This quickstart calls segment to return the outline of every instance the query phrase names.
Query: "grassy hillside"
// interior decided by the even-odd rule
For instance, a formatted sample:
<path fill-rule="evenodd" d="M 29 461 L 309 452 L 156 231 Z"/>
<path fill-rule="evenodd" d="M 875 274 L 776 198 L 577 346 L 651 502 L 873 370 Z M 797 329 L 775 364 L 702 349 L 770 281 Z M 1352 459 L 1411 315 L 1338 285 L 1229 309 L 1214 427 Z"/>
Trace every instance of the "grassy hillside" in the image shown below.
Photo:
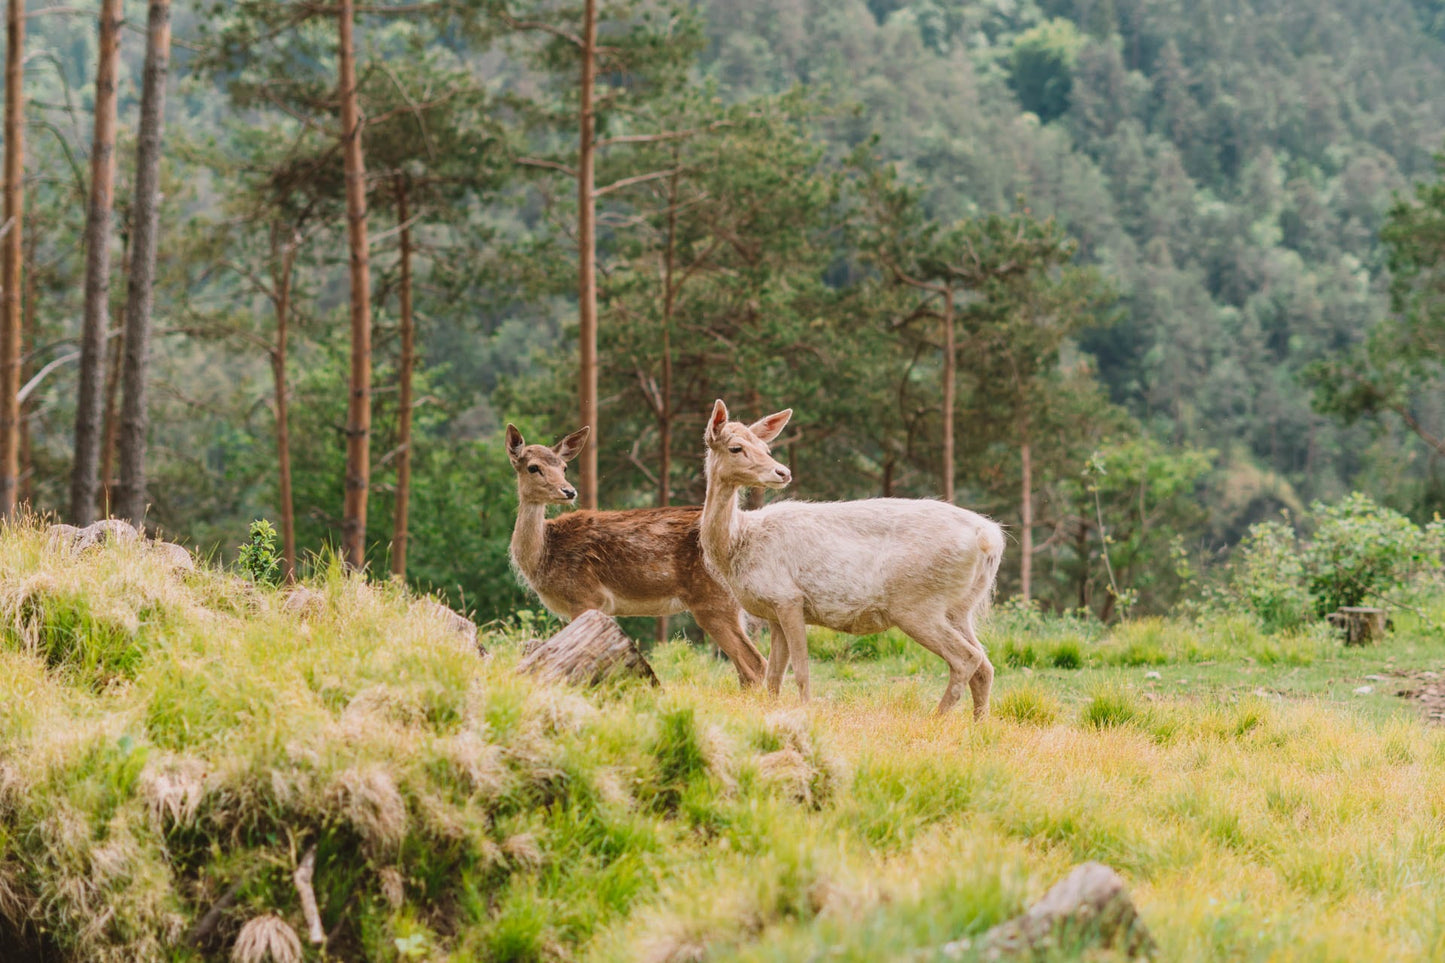
<path fill-rule="evenodd" d="M 1265 637 L 1248 621 L 1142 622 L 1105 630 L 1001 611 L 986 634 L 1001 672 L 993 719 L 928 715 L 945 676 L 937 660 L 893 635 L 856 640 L 815 633 L 815 702 L 806 709 L 739 690 L 726 664 L 681 642 L 651 652 L 663 688 L 624 684 L 591 693 L 537 685 L 514 674 L 520 632 L 491 631 L 485 660 L 402 590 L 327 576 L 308 606 L 213 570 L 177 573 L 138 546 L 113 546 L 74 556 L 48 548 L 38 529 L 0 533 L 0 942 L 7 960 L 219 960 L 289 959 L 321 959 L 308 942 L 293 872 L 315 850 L 314 886 L 332 960 L 942 960 L 936 947 L 1010 917 L 1082 859 L 1101 859 L 1122 871 L 1167 960 L 1439 959 L 1445 952 L 1445 732 L 1424 727 L 1390 676 L 1443 665 L 1445 644 L 1407 621 L 1382 648 L 1345 654 L 1325 635 Z"/>

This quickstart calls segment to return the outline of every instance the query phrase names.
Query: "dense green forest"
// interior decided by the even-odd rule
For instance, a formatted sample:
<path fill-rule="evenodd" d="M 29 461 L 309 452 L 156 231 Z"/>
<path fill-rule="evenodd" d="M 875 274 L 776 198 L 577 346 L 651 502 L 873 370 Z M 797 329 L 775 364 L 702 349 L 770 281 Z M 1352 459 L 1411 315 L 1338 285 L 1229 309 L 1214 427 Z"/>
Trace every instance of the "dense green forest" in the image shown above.
<path fill-rule="evenodd" d="M 637 1 L 600 4 L 596 180 L 599 502 L 604 508 L 701 501 L 700 432 L 707 406 L 720 395 L 745 417 L 792 405 L 798 412 L 780 447 L 796 474 L 795 497 L 941 496 L 993 515 L 1013 532 L 1003 583 L 1057 609 L 1169 608 L 1256 523 L 1358 490 L 1423 522 L 1445 503 L 1440 463 L 1445 407 L 1438 380 L 1442 194 L 1435 158 L 1445 139 L 1445 5 L 1438 0 L 1333 0 L 1306 7 L 1266 1 L 712 0 L 684 7 Z M 364 7 L 355 23 L 369 212 L 374 366 L 368 559 L 387 569 L 397 491 L 409 489 L 407 577 L 491 618 L 527 603 L 505 561 L 516 496 L 499 429 L 512 420 L 530 437 L 556 439 L 578 426 L 577 10 L 567 4 L 462 2 Z M 232 553 L 254 517 L 278 518 L 275 335 L 283 279 L 290 340 L 279 395 L 288 399 L 297 546 L 309 553 L 340 542 L 348 428 L 348 245 L 332 8 L 248 0 L 175 7 L 163 164 L 150 408 L 149 524 L 203 549 Z M 75 349 L 84 297 L 86 205 L 97 43 L 94 13 L 33 3 L 26 54 L 25 378 Z M 37 510 L 66 516 L 75 427 L 76 370 L 61 364 L 27 398 L 20 495 Z M 112 315 L 122 303 L 144 31 L 143 5 L 132 1 L 122 33 Z M 404 290 L 415 308 L 417 373 L 403 390 Z M 400 444 L 402 408 L 412 414 L 412 444 Z M 402 450 L 411 454 L 409 487 L 397 484 Z"/>

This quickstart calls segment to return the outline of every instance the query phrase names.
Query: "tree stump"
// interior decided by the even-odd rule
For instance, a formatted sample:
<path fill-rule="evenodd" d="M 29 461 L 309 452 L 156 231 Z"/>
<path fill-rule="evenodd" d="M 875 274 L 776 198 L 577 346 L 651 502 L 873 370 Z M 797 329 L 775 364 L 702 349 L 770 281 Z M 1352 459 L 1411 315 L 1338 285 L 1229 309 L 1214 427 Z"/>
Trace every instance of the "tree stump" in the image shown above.
<path fill-rule="evenodd" d="M 1120 949 L 1131 959 L 1153 957 L 1156 947 L 1127 893 L 1122 878 L 1106 865 L 1091 861 L 1078 866 L 1025 913 L 988 931 L 979 941 L 982 959 L 992 961 L 1024 957 L 1036 957 L 1089 944 Z"/>
<path fill-rule="evenodd" d="M 1345 645 L 1364 645 L 1377 643 L 1382 640 L 1387 628 L 1387 611 L 1382 608 L 1358 606 L 1342 607 L 1327 617 L 1327 621 L 1345 632 Z"/>
<path fill-rule="evenodd" d="M 655 686 L 660 684 L 654 672 L 643 656 L 635 640 L 628 636 L 612 618 L 597 610 L 588 610 L 551 638 L 530 649 L 518 666 L 518 671 L 532 673 L 542 680 L 594 685 L 618 673 L 639 676 Z"/>

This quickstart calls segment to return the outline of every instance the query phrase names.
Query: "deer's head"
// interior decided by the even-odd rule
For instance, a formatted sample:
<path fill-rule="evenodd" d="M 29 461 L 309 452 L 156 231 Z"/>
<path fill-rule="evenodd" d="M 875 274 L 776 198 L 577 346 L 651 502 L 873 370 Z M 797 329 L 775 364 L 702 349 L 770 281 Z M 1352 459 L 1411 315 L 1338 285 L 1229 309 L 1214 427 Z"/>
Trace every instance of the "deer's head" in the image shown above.
<path fill-rule="evenodd" d="M 511 463 L 518 476 L 520 501 L 524 504 L 547 504 L 572 503 L 578 494 L 566 477 L 566 464 L 584 449 L 591 427 L 584 427 L 570 434 L 551 447 L 540 445 L 528 445 L 515 425 L 508 424 L 506 431 L 506 446 Z"/>
<path fill-rule="evenodd" d="M 709 481 L 748 487 L 782 488 L 791 482 L 791 471 L 771 457 L 769 445 L 781 432 L 791 418 L 792 408 L 769 415 L 749 425 L 730 420 L 726 406 L 719 398 L 707 423 L 704 436 L 708 451 L 707 466 Z"/>

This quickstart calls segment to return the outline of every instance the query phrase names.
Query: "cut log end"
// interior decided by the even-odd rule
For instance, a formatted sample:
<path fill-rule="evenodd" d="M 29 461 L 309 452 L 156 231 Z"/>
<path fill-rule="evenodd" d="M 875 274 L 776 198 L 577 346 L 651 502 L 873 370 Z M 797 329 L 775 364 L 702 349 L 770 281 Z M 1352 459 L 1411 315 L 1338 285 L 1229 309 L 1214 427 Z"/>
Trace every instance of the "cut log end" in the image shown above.
<path fill-rule="evenodd" d="M 597 610 L 588 610 L 551 638 L 529 648 L 518 667 L 519 671 L 533 674 L 545 681 L 564 681 L 574 684 L 594 685 L 617 675 L 630 675 L 643 679 L 656 687 L 660 683 L 636 642 L 624 632 L 614 619 Z"/>

